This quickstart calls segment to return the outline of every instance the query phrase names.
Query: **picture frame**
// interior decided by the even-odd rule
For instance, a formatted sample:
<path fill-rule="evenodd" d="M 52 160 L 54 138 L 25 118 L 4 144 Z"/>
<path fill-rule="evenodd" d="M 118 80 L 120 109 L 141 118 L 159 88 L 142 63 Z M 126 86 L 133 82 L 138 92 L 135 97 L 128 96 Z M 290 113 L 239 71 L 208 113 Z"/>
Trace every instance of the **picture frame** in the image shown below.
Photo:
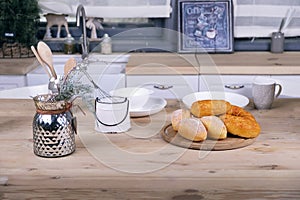
<path fill-rule="evenodd" d="M 196 52 L 221 53 L 219 52 L 228 53 L 233 52 L 233 15 L 232 0 L 178 0 L 178 30 L 179 34 L 178 39 L 178 52 L 181 53 L 198 53 Z"/>

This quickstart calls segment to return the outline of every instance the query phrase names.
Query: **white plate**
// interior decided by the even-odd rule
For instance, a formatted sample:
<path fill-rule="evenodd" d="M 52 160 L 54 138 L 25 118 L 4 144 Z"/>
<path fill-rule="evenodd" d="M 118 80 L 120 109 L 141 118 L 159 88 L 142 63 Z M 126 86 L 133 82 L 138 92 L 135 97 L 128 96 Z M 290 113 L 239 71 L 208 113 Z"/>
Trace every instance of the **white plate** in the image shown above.
<path fill-rule="evenodd" d="M 205 92 L 200 92 L 192 93 L 183 97 L 182 101 L 187 108 L 190 108 L 193 102 L 200 100 L 207 100 L 211 99 L 218 100 L 225 100 L 232 104 L 240 107 L 244 107 L 248 105 L 249 101 L 250 100 L 246 97 L 242 95 L 236 93 L 224 92 L 210 91 L 212 92 L 209 91 Z"/>
<path fill-rule="evenodd" d="M 167 101 L 165 99 L 156 97 L 150 97 L 144 106 L 140 108 L 130 109 L 130 117 L 139 117 L 148 116 L 159 112 L 167 105 Z"/>

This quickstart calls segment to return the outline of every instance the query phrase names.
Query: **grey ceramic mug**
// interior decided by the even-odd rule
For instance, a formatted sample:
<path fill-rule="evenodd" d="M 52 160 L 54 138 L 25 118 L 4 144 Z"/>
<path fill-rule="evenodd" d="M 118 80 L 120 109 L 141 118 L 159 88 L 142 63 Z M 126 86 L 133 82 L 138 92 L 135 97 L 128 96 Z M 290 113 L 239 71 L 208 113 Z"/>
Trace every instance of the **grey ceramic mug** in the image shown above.
<path fill-rule="evenodd" d="M 280 94 L 282 90 L 282 86 L 274 81 L 273 79 L 265 77 L 256 77 L 253 82 L 252 89 L 252 93 L 254 105 L 256 109 L 270 109 L 274 100 L 274 98 L 277 98 Z"/>

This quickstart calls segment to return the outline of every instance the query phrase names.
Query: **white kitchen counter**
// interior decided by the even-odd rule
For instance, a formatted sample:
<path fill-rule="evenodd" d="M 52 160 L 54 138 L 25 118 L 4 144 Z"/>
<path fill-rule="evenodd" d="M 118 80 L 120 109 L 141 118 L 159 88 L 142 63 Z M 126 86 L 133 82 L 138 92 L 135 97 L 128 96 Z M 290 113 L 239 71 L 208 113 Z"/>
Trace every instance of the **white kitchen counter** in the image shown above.
<path fill-rule="evenodd" d="M 17 88 L 5 90 L 0 91 L 0 99 L 30 99 L 35 96 L 41 94 L 47 94 L 48 92 L 48 85 L 46 84 L 44 85 L 30 86 Z"/>

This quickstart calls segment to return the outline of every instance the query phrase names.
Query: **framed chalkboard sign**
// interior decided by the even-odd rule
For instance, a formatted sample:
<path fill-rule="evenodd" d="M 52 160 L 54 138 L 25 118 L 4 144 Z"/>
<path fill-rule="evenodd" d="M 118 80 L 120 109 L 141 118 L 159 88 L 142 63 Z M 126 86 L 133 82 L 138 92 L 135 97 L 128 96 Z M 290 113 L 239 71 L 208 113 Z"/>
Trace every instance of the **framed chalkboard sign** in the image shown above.
<path fill-rule="evenodd" d="M 179 33 L 178 42 L 178 52 L 182 53 L 199 52 L 233 52 L 233 41 L 232 8 L 232 0 L 178 0 L 178 29 Z"/>

